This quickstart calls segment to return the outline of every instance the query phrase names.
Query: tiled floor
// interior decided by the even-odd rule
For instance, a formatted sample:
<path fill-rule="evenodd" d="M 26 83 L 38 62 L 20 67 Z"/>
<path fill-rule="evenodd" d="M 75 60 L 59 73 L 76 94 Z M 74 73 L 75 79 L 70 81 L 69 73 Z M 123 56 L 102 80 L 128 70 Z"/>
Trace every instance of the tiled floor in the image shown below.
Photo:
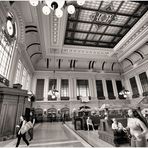
<path fill-rule="evenodd" d="M 67 124 L 67 126 L 74 130 L 75 132 L 86 141 L 93 147 L 114 147 L 112 145 L 100 139 L 99 138 L 98 131 L 97 130 L 91 131 L 77 130 L 76 131 L 74 129 L 74 125 L 70 122 L 65 123 Z"/>
<path fill-rule="evenodd" d="M 34 138 L 30 143 L 30 147 L 92 147 L 86 142 L 79 136 L 73 131 L 65 125 L 59 122 L 60 123 L 52 123 L 47 122 L 40 124 L 35 128 L 34 133 Z M 16 142 L 16 138 L 15 140 L 13 140 L 3 143 L 5 142 L 0 142 L 0 147 L 15 147 Z M 20 148 L 26 146 L 23 140 L 21 140 Z"/>

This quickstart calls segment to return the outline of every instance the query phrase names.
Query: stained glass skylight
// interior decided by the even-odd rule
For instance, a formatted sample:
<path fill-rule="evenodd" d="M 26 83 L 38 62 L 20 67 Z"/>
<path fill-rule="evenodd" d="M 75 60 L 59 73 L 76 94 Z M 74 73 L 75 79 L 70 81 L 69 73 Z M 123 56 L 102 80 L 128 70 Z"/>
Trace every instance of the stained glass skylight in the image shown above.
<path fill-rule="evenodd" d="M 96 0 L 92 1 L 86 1 L 84 5 L 80 7 L 75 2 L 76 13 L 72 15 L 68 15 L 68 20 L 66 29 L 65 40 L 65 44 L 76 45 L 91 46 L 98 47 L 102 47 L 113 48 L 125 35 L 142 16 L 147 12 L 148 8 L 144 3 L 140 3 L 139 1 L 133 1 L 135 2 L 129 1 L 105 1 Z"/>

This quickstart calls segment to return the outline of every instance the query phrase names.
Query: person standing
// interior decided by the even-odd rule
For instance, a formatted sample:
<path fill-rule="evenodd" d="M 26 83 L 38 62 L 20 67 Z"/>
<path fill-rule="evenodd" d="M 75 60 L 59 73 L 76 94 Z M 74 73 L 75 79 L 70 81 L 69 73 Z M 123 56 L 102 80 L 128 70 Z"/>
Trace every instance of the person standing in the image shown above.
<path fill-rule="evenodd" d="M 31 141 L 33 138 L 33 130 L 35 123 L 35 118 L 33 112 L 31 110 L 30 115 L 30 119 L 29 120 L 33 125 L 33 127 L 28 130 L 28 134 L 30 137 L 29 141 Z"/>
<path fill-rule="evenodd" d="M 113 131 L 114 135 L 114 143 L 116 147 L 120 146 L 118 145 L 122 143 L 121 139 L 122 140 L 124 140 L 124 136 L 126 135 L 124 131 L 122 130 L 124 129 L 123 125 L 114 118 L 111 120 L 113 121 L 112 126 Z"/>
<path fill-rule="evenodd" d="M 26 136 L 25 125 L 27 121 L 26 120 L 24 116 L 22 116 L 24 115 L 20 116 L 20 124 L 15 127 L 18 127 L 19 129 L 17 133 L 17 140 L 16 147 L 18 147 L 20 143 L 21 138 L 23 138 L 24 142 L 28 145 L 26 146 L 29 146 L 29 142 L 27 141 Z"/>
<path fill-rule="evenodd" d="M 65 124 L 65 120 L 66 116 L 64 112 L 62 115 L 62 123 Z"/>
<path fill-rule="evenodd" d="M 92 126 L 93 131 L 94 130 L 94 126 L 90 117 L 88 116 L 86 120 L 87 127 L 88 131 L 90 130 L 89 126 Z"/>
<path fill-rule="evenodd" d="M 129 118 L 127 120 L 127 125 L 126 129 L 129 129 L 130 131 L 131 137 L 132 135 L 131 140 L 131 147 L 146 147 L 146 134 L 148 133 L 148 129 L 146 124 L 142 117 L 140 116 L 136 110 L 130 109 L 129 108 L 128 113 Z"/>

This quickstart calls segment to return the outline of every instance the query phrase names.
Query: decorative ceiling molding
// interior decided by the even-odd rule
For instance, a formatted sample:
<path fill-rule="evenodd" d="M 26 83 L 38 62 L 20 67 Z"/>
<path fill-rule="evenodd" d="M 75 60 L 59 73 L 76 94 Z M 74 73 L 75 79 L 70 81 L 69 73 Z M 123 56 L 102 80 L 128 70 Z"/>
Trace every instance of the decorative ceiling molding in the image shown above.
<path fill-rule="evenodd" d="M 104 70 L 104 66 L 106 62 L 104 61 L 102 65 L 102 70 Z"/>
<path fill-rule="evenodd" d="M 63 48 L 62 53 L 67 54 L 67 53 L 70 54 L 81 54 L 85 55 L 84 54 L 89 55 L 93 55 L 97 56 L 95 55 L 104 56 L 109 56 L 110 58 L 110 56 L 113 51 L 111 50 L 107 50 L 106 48 L 106 51 L 103 47 L 101 50 L 101 48 L 98 50 L 94 49 L 96 50 L 89 49 L 91 48 L 88 49 L 84 48 L 86 49 L 82 48 L 84 49 L 80 48 L 78 47 L 80 46 L 74 46 L 77 48 Z"/>
<path fill-rule="evenodd" d="M 51 31 L 52 35 L 51 34 L 52 38 L 52 44 L 57 44 L 58 39 L 58 35 L 59 29 L 58 30 L 59 26 L 58 28 L 59 23 L 59 19 L 53 14 L 52 15 L 52 22 L 51 20 L 52 24 L 52 31 L 51 29 L 52 33 Z"/>
<path fill-rule="evenodd" d="M 144 58 L 143 54 L 138 51 L 135 51 L 133 52 L 139 55 L 140 55 L 140 56 L 143 60 Z"/>
<path fill-rule="evenodd" d="M 118 58 L 119 58 L 120 63 L 123 60 L 133 52 L 139 48 L 141 46 L 147 41 L 148 24 L 148 12 L 145 13 L 145 14 L 134 26 L 123 38 L 114 48 L 114 54 L 116 53 Z M 138 45 L 139 43 L 139 47 Z"/>
<path fill-rule="evenodd" d="M 36 28 L 37 30 L 37 26 L 31 25 L 27 25 L 26 24 L 25 29 L 32 28 Z"/>
<path fill-rule="evenodd" d="M 28 49 L 29 48 L 34 45 L 40 46 L 40 43 L 33 43 L 29 45 L 28 45 L 26 49 L 27 51 Z"/>
<path fill-rule="evenodd" d="M 36 30 L 30 29 L 32 30 L 26 30 L 25 33 L 34 32 L 38 33 L 38 31 Z"/>
<path fill-rule="evenodd" d="M 41 56 L 42 52 L 35 52 L 37 53 L 33 53 L 30 57 L 31 58 L 35 55 L 39 55 L 40 54 Z"/>
<path fill-rule="evenodd" d="M 131 59 L 127 58 L 124 59 L 128 61 L 132 64 L 130 65 L 134 65 Z"/>
<path fill-rule="evenodd" d="M 19 41 L 19 42 L 24 43 L 25 43 L 25 25 L 24 21 L 22 17 L 21 10 L 20 12 L 19 8 L 15 2 L 12 6 L 11 11 L 14 12 L 16 18 L 17 24 L 17 37 Z"/>
<path fill-rule="evenodd" d="M 55 48 L 59 50 L 59 53 L 61 53 L 61 49 L 63 48 L 64 40 L 65 33 L 66 27 L 67 17 L 67 13 L 65 9 L 63 12 L 64 13 L 62 18 L 57 18 L 53 12 L 50 16 L 50 21 L 51 27 L 48 29 L 50 30 L 49 33 L 51 37 L 50 40 L 51 45 L 50 46 L 49 45 L 47 49 L 46 47 L 46 50 L 49 50 L 49 47 L 52 48 Z M 51 54 L 48 52 L 47 52 L 47 53 Z"/>
<path fill-rule="evenodd" d="M 129 40 L 130 40 L 132 36 L 133 36 L 147 23 L 148 17 L 148 12 L 146 12 L 142 17 L 130 30 L 122 39 L 114 48 L 114 50 L 115 52 L 121 49 L 122 47 L 123 49 L 124 44 Z M 136 37 L 138 35 L 137 33 Z"/>
<path fill-rule="evenodd" d="M 114 69 L 114 65 L 117 63 L 113 62 L 111 68 L 112 72 Z"/>
<path fill-rule="evenodd" d="M 145 72 L 148 68 L 147 69 L 148 61 L 148 57 L 143 60 L 145 61 L 143 61 L 138 65 L 135 67 L 133 67 L 123 73 L 122 75 L 126 77 L 126 78 L 130 78 L 136 75 L 138 75 L 143 72 Z"/>
<path fill-rule="evenodd" d="M 117 56 L 120 62 L 132 53 L 145 44 L 148 39 L 148 35 L 147 37 L 148 31 L 148 22 L 146 22 L 131 38 L 127 41 L 125 43 L 117 52 L 118 53 Z"/>

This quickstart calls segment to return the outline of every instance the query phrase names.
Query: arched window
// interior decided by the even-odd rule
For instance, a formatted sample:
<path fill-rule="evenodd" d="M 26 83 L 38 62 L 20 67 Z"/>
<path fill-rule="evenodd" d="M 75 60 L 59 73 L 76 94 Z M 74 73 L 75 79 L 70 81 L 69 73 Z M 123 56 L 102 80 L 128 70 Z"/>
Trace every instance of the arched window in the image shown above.
<path fill-rule="evenodd" d="M 8 76 L 10 68 L 13 55 L 14 51 L 14 49 L 16 41 L 16 24 L 14 20 L 14 17 L 12 13 L 8 12 L 6 20 L 6 24 L 2 26 L 2 29 L 0 33 L 0 75 L 4 76 L 4 77 L 8 78 Z"/>

